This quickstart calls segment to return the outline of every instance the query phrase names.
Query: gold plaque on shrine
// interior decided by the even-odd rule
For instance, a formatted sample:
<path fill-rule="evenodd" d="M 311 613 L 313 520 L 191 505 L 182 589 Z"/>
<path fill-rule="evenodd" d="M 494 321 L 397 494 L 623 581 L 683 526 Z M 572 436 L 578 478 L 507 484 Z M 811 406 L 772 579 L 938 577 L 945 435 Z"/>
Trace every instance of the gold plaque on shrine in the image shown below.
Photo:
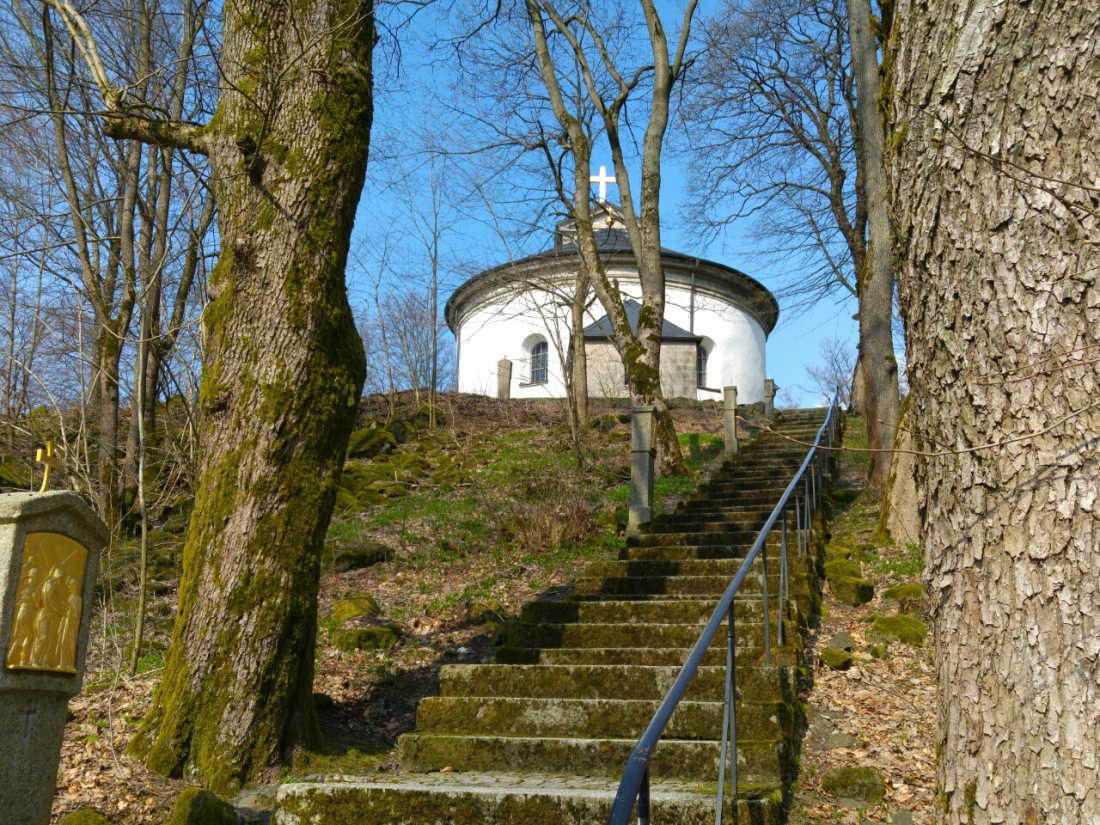
<path fill-rule="evenodd" d="M 26 534 L 6 662 L 8 668 L 72 673 L 76 673 L 76 654 L 83 608 L 83 586 L 88 551 L 83 545 L 61 534 L 44 532 Z"/>

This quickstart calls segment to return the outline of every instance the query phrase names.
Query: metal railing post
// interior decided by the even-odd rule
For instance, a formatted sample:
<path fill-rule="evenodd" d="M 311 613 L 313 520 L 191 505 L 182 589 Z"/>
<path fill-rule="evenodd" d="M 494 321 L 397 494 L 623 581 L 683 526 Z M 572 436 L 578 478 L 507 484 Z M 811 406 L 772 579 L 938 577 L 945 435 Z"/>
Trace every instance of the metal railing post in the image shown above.
<path fill-rule="evenodd" d="M 732 797 L 736 800 L 737 792 L 736 706 L 736 684 L 735 611 L 731 601 L 727 616 L 727 650 L 726 673 L 724 692 L 724 705 L 721 736 L 718 788 L 715 817 L 715 825 L 722 825 L 723 814 L 727 753 L 730 759 L 729 778 Z"/>
<path fill-rule="evenodd" d="M 644 772 L 637 805 L 638 817 L 638 825 L 649 825 L 650 815 L 650 782 L 648 764 Z"/>
<path fill-rule="evenodd" d="M 778 608 L 778 624 L 777 639 L 780 647 L 784 646 L 784 621 L 786 613 L 786 604 L 787 558 L 787 553 L 786 536 L 784 532 L 781 551 Z"/>
<path fill-rule="evenodd" d="M 770 650 L 770 615 L 768 595 L 767 566 L 767 535 L 765 535 L 761 548 L 763 595 L 763 623 L 765 655 L 765 665 L 769 667 L 771 663 Z"/>
<path fill-rule="evenodd" d="M 794 495 L 795 505 L 795 523 L 796 537 L 800 559 L 803 555 L 803 541 L 801 515 L 800 496 Z"/>

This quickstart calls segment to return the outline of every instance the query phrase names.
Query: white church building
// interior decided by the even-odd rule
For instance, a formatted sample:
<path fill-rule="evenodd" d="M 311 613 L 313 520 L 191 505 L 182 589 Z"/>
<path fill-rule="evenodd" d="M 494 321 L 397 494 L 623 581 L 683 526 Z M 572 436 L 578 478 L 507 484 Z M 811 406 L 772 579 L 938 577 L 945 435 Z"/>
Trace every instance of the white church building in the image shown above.
<path fill-rule="evenodd" d="M 580 260 L 575 241 L 575 225 L 567 219 L 556 226 L 554 246 L 550 250 L 484 271 L 468 280 L 454 292 L 446 304 L 445 318 L 456 339 L 458 391 L 510 398 L 564 397 L 571 332 L 571 299 Z M 662 248 L 666 285 L 666 306 L 661 348 L 661 382 L 665 397 L 720 401 L 723 386 L 737 386 L 741 404 L 763 400 L 766 363 L 766 339 L 777 323 L 779 308 L 774 296 L 756 280 L 729 266 Z M 618 285 L 632 328 L 636 329 L 641 293 L 636 261 L 617 208 L 604 202 L 593 209 L 597 240 L 609 278 Z M 627 397 L 624 366 L 609 336 L 610 322 L 594 294 L 586 311 L 584 334 L 590 397 Z"/>

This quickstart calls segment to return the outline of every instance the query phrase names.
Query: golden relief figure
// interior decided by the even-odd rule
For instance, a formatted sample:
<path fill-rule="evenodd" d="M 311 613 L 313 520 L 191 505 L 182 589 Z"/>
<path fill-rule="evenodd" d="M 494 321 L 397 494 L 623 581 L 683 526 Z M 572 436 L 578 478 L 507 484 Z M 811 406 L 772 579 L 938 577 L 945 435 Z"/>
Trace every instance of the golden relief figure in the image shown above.
<path fill-rule="evenodd" d="M 81 544 L 65 536 L 54 533 L 30 533 L 25 538 L 22 565 L 7 656 L 7 668 L 41 670 L 70 673 L 76 673 L 76 651 L 83 605 L 82 590 L 87 551 Z"/>

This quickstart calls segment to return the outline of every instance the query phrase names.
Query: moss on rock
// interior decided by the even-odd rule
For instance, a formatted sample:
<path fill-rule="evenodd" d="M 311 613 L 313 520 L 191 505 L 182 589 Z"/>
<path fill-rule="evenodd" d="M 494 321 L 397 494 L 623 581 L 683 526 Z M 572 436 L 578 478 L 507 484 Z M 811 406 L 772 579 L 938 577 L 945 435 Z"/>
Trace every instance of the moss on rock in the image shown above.
<path fill-rule="evenodd" d="M 904 613 L 914 612 L 921 606 L 925 596 L 925 591 L 922 585 L 915 583 L 905 583 L 888 588 L 883 593 L 884 598 L 890 599 L 898 602 L 900 611 Z"/>
<path fill-rule="evenodd" d="M 904 643 L 918 646 L 922 644 L 927 636 L 927 627 L 922 621 L 910 616 L 898 615 L 896 616 L 878 616 L 874 618 L 870 634 L 876 641 L 899 641 Z"/>
<path fill-rule="evenodd" d="M 237 825 L 239 820 L 232 806 L 218 797 L 212 792 L 196 788 L 187 788 L 178 797 L 171 817 L 168 821 L 168 825 Z"/>
<path fill-rule="evenodd" d="M 111 821 L 98 812 L 92 809 L 84 809 L 72 812 L 66 815 L 59 821 L 58 825 L 111 825 Z"/>
<path fill-rule="evenodd" d="M 825 791 L 838 797 L 861 800 L 873 803 L 881 802 L 885 796 L 885 786 L 881 773 L 873 766 L 843 768 L 825 773 L 822 779 L 822 786 Z"/>
<path fill-rule="evenodd" d="M 856 562 L 845 559 L 833 559 L 826 562 L 824 566 L 826 578 L 831 582 L 835 578 L 862 578 L 862 567 Z"/>
<path fill-rule="evenodd" d="M 348 458 L 357 458 L 368 459 L 387 453 L 397 445 L 397 441 L 393 434 L 378 425 L 353 432 L 349 440 L 347 454 Z"/>
<path fill-rule="evenodd" d="M 874 583 L 861 578 L 836 576 L 828 578 L 833 597 L 844 603 L 854 607 L 870 602 L 874 596 Z"/>
<path fill-rule="evenodd" d="M 325 549 L 324 562 L 335 572 L 345 572 L 353 570 L 366 568 L 378 563 L 390 560 L 394 555 L 393 549 L 382 543 L 368 540 L 354 546 L 330 545 Z"/>
<path fill-rule="evenodd" d="M 473 603 L 467 613 L 467 619 L 472 624 L 484 624 L 492 622 L 500 622 L 505 620 L 507 615 L 505 606 L 497 599 L 485 599 Z"/>
<path fill-rule="evenodd" d="M 338 628 L 351 619 L 380 612 L 380 608 L 376 600 L 367 594 L 362 594 L 343 599 L 335 604 L 331 613 L 330 617 Z"/>
<path fill-rule="evenodd" d="M 852 654 L 843 650 L 832 648 L 826 648 L 821 651 L 821 658 L 832 670 L 843 671 L 847 670 L 852 666 L 853 660 Z"/>
<path fill-rule="evenodd" d="M 392 647 L 400 641 L 402 630 L 398 624 L 388 624 L 374 627 L 362 628 L 336 632 L 332 638 L 333 645 L 338 649 L 345 652 L 368 649 L 387 649 Z"/>

